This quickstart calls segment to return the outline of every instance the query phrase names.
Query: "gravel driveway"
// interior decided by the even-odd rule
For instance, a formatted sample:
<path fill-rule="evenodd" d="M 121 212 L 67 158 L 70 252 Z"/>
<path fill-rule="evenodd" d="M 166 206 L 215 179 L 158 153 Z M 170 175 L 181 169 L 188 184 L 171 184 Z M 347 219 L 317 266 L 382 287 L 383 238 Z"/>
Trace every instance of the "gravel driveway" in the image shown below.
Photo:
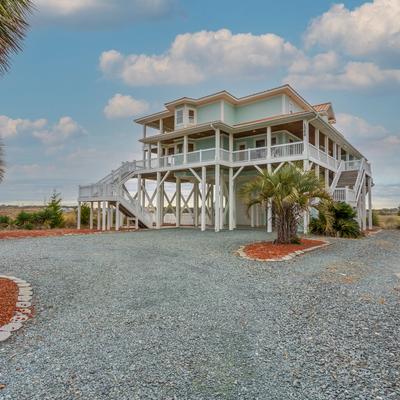
<path fill-rule="evenodd" d="M 232 253 L 239 245 L 267 238 L 262 231 L 204 232 L 187 229 L 13 240 L 0 241 L 0 274 L 10 274 L 29 281 L 35 290 L 36 317 L 0 346 L 0 384 L 7 385 L 0 393 L 0 399 L 101 399 L 381 399 L 400 399 L 400 274 L 400 231 L 387 231 L 362 240 L 332 240 L 333 245 L 284 263 L 263 264 L 238 258 Z"/>

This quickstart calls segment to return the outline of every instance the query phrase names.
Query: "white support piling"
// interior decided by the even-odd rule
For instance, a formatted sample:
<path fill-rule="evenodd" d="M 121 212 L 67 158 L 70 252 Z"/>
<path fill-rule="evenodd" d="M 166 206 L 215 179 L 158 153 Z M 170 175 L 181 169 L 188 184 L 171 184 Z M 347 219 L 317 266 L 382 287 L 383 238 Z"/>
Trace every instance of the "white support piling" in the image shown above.
<path fill-rule="evenodd" d="M 77 229 L 80 230 L 81 228 L 81 203 L 82 202 L 78 201 L 78 205 L 77 222 Z"/>
<path fill-rule="evenodd" d="M 176 227 L 179 227 L 181 223 L 181 179 L 180 177 L 176 177 L 176 196 L 175 201 L 176 223 Z"/>
<path fill-rule="evenodd" d="M 204 165 L 202 168 L 202 173 L 201 178 L 202 176 L 201 185 L 201 230 L 205 232 L 206 226 L 206 201 L 207 196 L 206 179 L 206 168 Z"/>
<path fill-rule="evenodd" d="M 216 163 L 215 168 L 215 188 L 214 209 L 214 222 L 215 232 L 219 232 L 220 230 L 220 165 Z"/>
<path fill-rule="evenodd" d="M 94 212 L 93 207 L 93 202 L 90 202 L 90 211 L 89 226 L 90 230 L 93 230 L 93 223 L 94 215 L 93 210 Z"/>
<path fill-rule="evenodd" d="M 159 229 L 161 228 L 161 172 L 157 172 L 157 177 L 156 196 L 156 228 Z"/>
<path fill-rule="evenodd" d="M 106 229 L 106 203 L 104 200 L 102 203 L 102 228 L 101 226 L 102 231 L 105 231 Z"/>
<path fill-rule="evenodd" d="M 229 178 L 228 176 L 229 182 L 229 207 L 228 205 L 229 213 L 229 230 L 233 230 L 235 226 L 233 225 L 235 224 L 234 217 L 234 213 L 235 209 L 234 205 L 235 199 L 234 186 L 233 171 L 233 167 L 229 168 Z"/>
<path fill-rule="evenodd" d="M 101 203 L 99 200 L 97 203 L 97 230 L 100 230 L 101 228 Z"/>

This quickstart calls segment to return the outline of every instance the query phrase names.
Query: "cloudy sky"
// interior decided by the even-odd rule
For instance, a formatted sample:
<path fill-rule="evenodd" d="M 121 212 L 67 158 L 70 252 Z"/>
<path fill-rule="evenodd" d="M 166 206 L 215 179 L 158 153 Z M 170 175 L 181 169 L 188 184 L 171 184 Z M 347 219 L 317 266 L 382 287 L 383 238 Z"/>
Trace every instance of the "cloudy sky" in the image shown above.
<path fill-rule="evenodd" d="M 0 187 L 0 203 L 42 201 L 56 188 L 68 202 L 77 197 L 77 185 L 97 180 L 124 161 L 140 157 L 140 147 L 137 141 L 141 134 L 140 127 L 132 124 L 132 117 L 161 110 L 163 103 L 185 95 L 195 97 L 226 89 L 239 96 L 289 83 L 313 104 L 332 100 L 337 117 L 337 127 L 373 162 L 376 206 L 397 206 L 400 202 L 400 14 L 400 0 L 348 1 L 337 3 L 320 0 L 303 0 L 292 7 L 286 2 L 248 0 L 244 2 L 205 0 L 200 1 L 164 0 L 36 0 L 36 11 L 31 21 L 31 28 L 22 53 L 14 58 L 11 72 L 0 79 L 0 134 L 5 145 L 7 168 L 6 180 Z"/>

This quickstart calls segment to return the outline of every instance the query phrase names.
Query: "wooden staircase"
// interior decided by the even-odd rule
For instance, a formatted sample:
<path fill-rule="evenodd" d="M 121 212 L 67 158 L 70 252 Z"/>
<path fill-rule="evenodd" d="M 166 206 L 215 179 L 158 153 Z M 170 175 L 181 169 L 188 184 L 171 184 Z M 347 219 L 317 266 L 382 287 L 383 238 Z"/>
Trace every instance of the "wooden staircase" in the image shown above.
<path fill-rule="evenodd" d="M 359 171 L 355 170 L 351 171 L 342 171 L 336 186 L 338 188 L 345 188 L 346 186 L 352 189 L 353 189 L 356 183 Z"/>

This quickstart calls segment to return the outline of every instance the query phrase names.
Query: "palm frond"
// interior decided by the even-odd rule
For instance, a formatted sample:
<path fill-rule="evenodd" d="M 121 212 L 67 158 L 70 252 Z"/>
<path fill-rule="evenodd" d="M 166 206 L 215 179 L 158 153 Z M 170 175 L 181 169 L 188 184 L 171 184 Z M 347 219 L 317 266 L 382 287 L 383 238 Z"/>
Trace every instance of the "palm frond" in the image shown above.
<path fill-rule="evenodd" d="M 12 54 L 21 51 L 22 41 L 24 38 L 29 25 L 27 21 L 28 15 L 33 11 L 33 4 L 31 0 L 0 0 L 0 75 L 2 75 L 10 68 L 10 58 Z"/>

